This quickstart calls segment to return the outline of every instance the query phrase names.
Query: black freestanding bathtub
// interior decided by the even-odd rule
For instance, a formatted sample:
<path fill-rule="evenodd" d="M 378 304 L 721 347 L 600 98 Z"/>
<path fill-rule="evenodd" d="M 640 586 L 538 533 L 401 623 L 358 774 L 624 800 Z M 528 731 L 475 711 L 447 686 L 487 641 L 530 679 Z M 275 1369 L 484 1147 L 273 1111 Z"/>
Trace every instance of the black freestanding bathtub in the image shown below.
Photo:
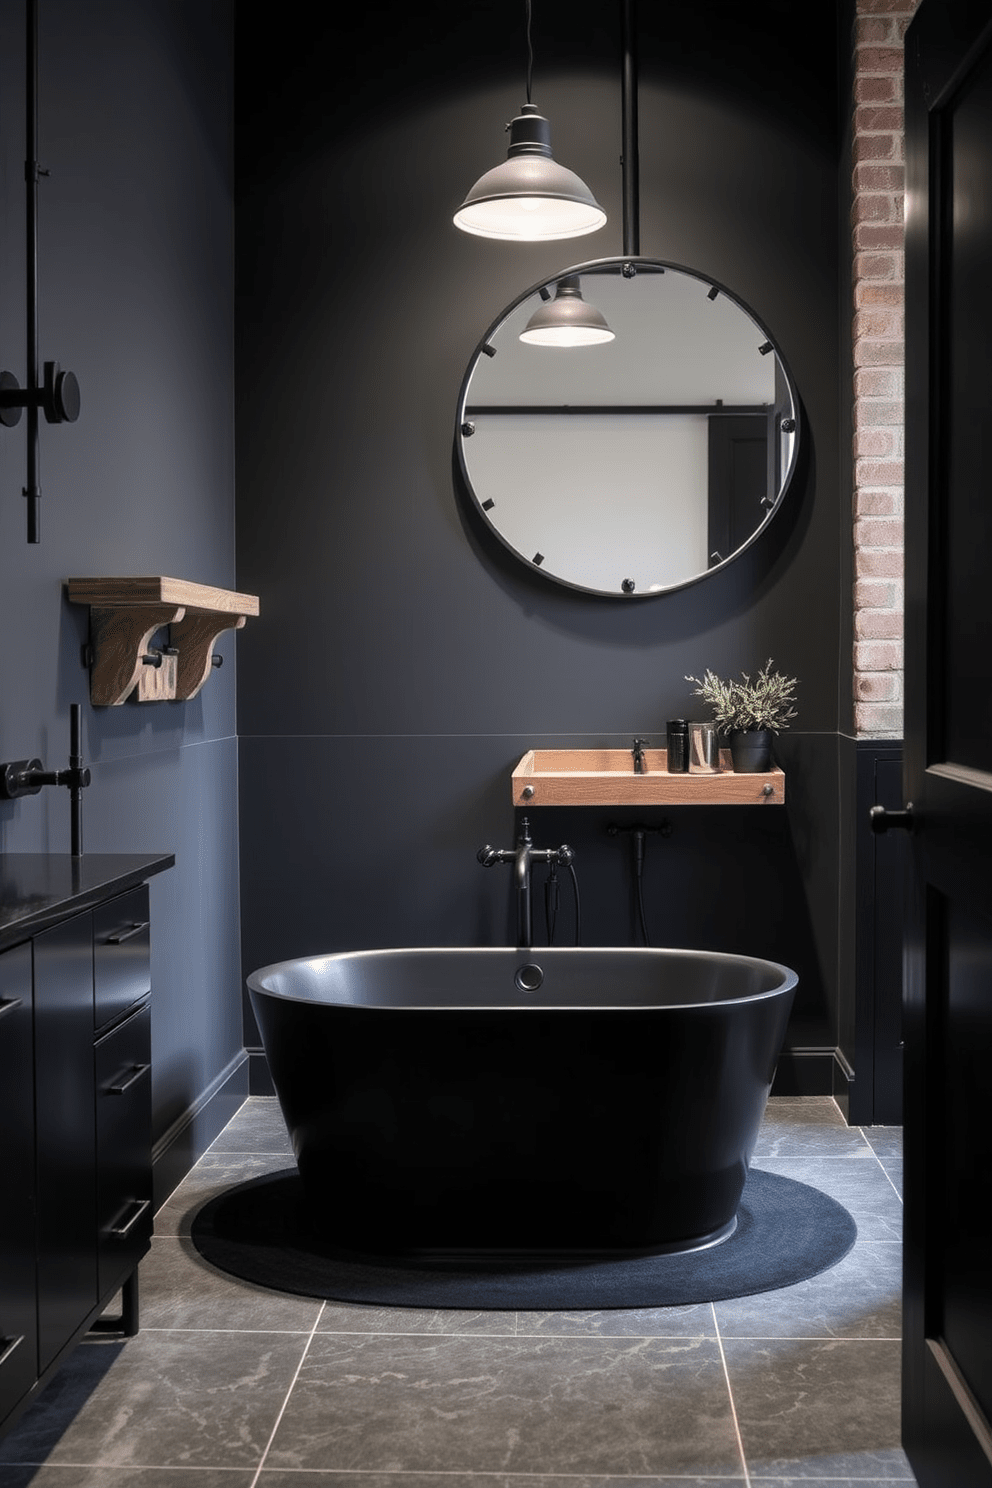
<path fill-rule="evenodd" d="M 277 1094 L 290 1133 L 313 1225 L 342 1250 L 407 1257 L 541 1256 L 682 1251 L 717 1243 L 734 1232 L 737 1209 L 786 1027 L 797 977 L 782 965 L 749 957 L 678 950 L 454 948 L 352 952 L 284 962 L 253 972 L 247 983 Z"/>

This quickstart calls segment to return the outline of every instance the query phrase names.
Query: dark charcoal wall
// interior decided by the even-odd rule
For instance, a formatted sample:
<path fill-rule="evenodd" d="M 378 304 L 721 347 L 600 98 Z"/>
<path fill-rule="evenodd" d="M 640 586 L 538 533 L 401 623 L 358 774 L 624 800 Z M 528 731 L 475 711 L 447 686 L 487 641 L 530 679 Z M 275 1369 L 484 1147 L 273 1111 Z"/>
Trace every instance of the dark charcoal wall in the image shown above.
<path fill-rule="evenodd" d="M 192 703 L 93 710 L 79 654 L 87 633 L 88 612 L 65 601 L 62 585 L 67 576 L 166 574 L 233 587 L 233 382 L 232 13 L 226 0 L 87 0 L 45 0 L 40 9 L 40 162 L 51 174 L 42 182 L 40 217 L 40 353 L 77 373 L 83 400 L 78 424 L 41 428 L 42 544 L 25 543 L 25 424 L 0 432 L 0 760 L 39 756 L 52 767 L 66 762 L 70 702 L 84 702 L 84 752 L 94 779 L 84 798 L 84 840 L 87 851 L 175 851 L 178 866 L 152 881 L 154 1109 L 157 1139 L 204 1097 L 241 1057 L 234 639 L 221 639 L 227 664 Z M 25 379 L 23 5 L 0 6 L 0 364 Z M 68 793 L 52 791 L 0 806 L 0 851 L 69 851 Z"/>
<path fill-rule="evenodd" d="M 768 657 L 801 680 L 799 728 L 782 738 L 791 801 L 786 811 L 671 811 L 672 836 L 649 843 L 648 913 L 655 941 L 771 954 L 795 965 L 803 979 L 790 1044 L 831 1047 L 837 1043 L 838 696 L 850 690 L 838 643 L 847 594 L 840 575 L 847 514 L 838 469 L 838 96 L 834 7 L 825 3 L 795 28 L 788 3 L 746 7 L 720 0 L 641 8 L 641 252 L 708 272 L 747 300 L 780 342 L 801 391 L 809 434 L 799 481 L 770 534 L 727 571 L 683 592 L 636 604 L 579 596 L 524 570 L 469 523 L 452 471 L 453 420 L 460 380 L 479 337 L 503 306 L 529 285 L 572 264 L 620 251 L 620 4 L 547 0 L 535 8 L 535 100 L 551 119 L 557 155 L 589 180 L 611 217 L 602 233 L 569 243 L 521 248 L 459 235 L 449 219 L 471 181 L 504 154 L 503 124 L 523 102 L 522 8 L 512 0 L 410 7 L 397 1 L 285 43 L 267 31 L 264 50 L 244 22 L 239 55 L 238 358 L 238 583 L 263 595 L 264 619 L 239 642 L 243 943 L 245 968 L 288 956 L 361 946 L 497 943 L 509 938 L 509 878 L 475 865 L 478 844 L 512 842 L 509 773 L 530 746 L 628 744 L 636 732 L 661 741 L 665 719 L 689 708 L 685 672 L 754 670 Z M 605 831 L 612 812 L 534 813 L 538 842 L 573 841 L 578 850 L 587 943 L 629 943 L 632 933 L 626 853 Z"/>

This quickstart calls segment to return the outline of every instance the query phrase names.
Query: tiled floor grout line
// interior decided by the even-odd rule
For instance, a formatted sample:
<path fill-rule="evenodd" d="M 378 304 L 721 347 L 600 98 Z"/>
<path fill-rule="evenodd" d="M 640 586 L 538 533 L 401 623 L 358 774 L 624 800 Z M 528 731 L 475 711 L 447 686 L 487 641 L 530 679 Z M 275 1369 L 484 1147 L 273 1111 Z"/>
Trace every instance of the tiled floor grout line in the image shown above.
<path fill-rule="evenodd" d="M 734 1431 L 740 1456 L 741 1465 L 744 1476 L 744 1488 L 751 1488 L 751 1480 L 746 1457 L 732 1388 L 715 1305 L 711 1302 L 710 1307 L 728 1395 Z"/>
<path fill-rule="evenodd" d="M 256 1488 L 270 1449 L 280 1425 L 311 1345 L 327 1303 L 321 1305 L 308 1336 L 299 1361 L 261 1456 L 258 1466 L 248 1488 Z"/>

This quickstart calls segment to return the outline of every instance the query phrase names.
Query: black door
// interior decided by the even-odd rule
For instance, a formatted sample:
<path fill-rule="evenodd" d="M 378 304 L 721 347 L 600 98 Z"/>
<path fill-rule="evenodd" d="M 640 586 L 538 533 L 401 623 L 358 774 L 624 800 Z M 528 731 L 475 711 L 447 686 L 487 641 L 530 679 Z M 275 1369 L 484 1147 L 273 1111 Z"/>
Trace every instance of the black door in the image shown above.
<path fill-rule="evenodd" d="M 905 1108 L 906 1168 L 903 1440 L 921 1488 L 989 1488 L 992 1483 L 992 911 L 992 0 L 924 0 L 907 35 L 907 351 L 906 716 L 905 794 L 913 803 L 914 886 L 907 930 L 905 994 Z"/>

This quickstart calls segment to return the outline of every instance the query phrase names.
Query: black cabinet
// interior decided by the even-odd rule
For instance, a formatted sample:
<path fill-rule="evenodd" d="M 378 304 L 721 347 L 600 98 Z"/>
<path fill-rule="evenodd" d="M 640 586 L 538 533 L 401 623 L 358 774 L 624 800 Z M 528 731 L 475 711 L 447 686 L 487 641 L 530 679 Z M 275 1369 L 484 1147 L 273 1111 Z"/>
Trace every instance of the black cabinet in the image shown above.
<path fill-rule="evenodd" d="M 35 1298 L 35 1175 L 33 1141 L 32 996 L 31 947 L 28 943 L 0 955 L 0 1087 L 5 1111 L 4 1136 L 0 1144 L 0 1193 L 2 1197 L 2 1264 L 0 1268 L 0 1420 L 28 1393 L 38 1374 Z"/>
<path fill-rule="evenodd" d="M 9 905 L 0 936 L 0 1093 L 4 1127 L 0 1161 L 0 1432 L 9 1426 L 81 1336 L 94 1325 L 118 1290 L 125 1302 L 116 1331 L 131 1334 L 137 1327 L 136 1267 L 149 1246 L 152 1227 L 150 963 L 148 888 L 131 884 L 124 893 L 77 892 L 66 896 L 61 911 L 49 905 L 40 924 L 18 945 Z M 89 908 L 71 912 L 88 898 Z"/>

